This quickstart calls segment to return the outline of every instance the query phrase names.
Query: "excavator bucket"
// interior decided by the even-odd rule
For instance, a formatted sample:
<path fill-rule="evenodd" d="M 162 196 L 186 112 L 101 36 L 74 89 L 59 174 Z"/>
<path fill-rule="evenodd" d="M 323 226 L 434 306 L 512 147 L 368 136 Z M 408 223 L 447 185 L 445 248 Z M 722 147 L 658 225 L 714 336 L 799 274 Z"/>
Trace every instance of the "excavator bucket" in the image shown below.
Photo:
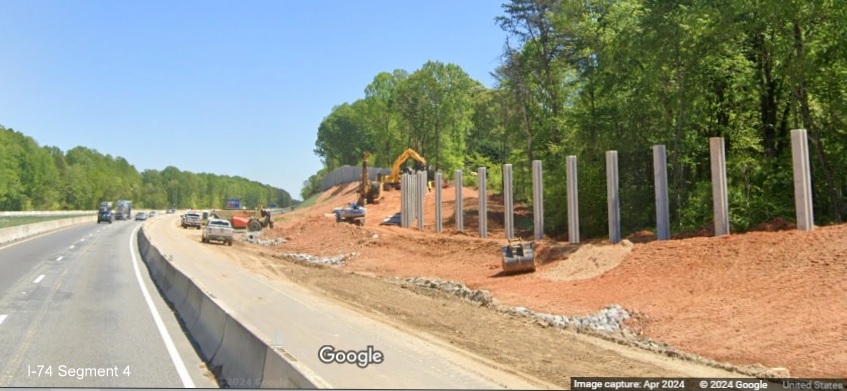
<path fill-rule="evenodd" d="M 502 268 L 505 273 L 515 273 L 531 271 L 535 271 L 536 267 L 535 265 L 533 252 L 534 244 L 533 242 L 524 243 L 519 239 L 510 239 L 506 246 L 501 247 L 503 256 L 502 263 Z"/>

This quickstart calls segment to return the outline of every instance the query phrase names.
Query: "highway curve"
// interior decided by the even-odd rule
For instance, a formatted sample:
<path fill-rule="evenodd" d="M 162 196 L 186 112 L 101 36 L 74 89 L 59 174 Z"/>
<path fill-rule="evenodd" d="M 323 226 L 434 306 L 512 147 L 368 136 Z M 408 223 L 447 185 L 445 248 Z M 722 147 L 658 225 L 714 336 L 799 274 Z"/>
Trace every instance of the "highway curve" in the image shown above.
<path fill-rule="evenodd" d="M 0 387 L 148 387 L 153 388 L 216 387 L 175 318 L 154 287 L 138 254 L 133 233 L 140 224 L 135 222 L 116 222 L 112 224 L 84 224 L 10 245 L 0 246 L 0 371 Z"/>

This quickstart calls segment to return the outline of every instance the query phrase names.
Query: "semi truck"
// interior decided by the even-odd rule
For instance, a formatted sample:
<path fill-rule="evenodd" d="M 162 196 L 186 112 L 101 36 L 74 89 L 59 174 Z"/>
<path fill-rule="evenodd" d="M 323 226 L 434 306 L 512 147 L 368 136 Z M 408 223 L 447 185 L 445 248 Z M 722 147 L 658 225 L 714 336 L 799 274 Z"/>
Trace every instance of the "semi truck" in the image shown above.
<path fill-rule="evenodd" d="M 115 220 L 132 220 L 132 201 L 126 200 L 118 200 L 116 204 Z"/>

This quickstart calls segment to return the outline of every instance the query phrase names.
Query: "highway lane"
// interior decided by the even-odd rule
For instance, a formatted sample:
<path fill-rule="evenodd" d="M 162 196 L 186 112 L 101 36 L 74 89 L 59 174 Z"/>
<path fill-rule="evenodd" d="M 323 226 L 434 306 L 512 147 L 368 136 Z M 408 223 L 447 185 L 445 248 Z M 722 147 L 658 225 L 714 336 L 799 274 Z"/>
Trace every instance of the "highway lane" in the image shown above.
<path fill-rule="evenodd" d="M 89 224 L 77 226 L 0 249 L 0 347 L 0 387 L 151 387 L 155 388 L 216 387 L 177 321 L 158 293 L 138 255 L 133 233 L 140 224 L 135 222 L 116 222 L 112 224 Z"/>

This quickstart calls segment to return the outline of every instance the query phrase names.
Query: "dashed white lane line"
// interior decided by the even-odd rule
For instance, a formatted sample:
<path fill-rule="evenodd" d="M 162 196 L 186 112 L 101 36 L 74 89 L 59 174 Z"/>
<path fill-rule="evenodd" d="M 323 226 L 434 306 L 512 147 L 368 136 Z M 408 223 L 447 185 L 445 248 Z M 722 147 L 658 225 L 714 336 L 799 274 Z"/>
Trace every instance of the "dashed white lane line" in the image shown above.
<path fill-rule="evenodd" d="M 42 281 L 45 277 L 45 275 L 43 274 L 41 275 L 40 275 L 32 282 L 34 283 L 38 283 Z"/>
<path fill-rule="evenodd" d="M 62 260 L 63 258 L 63 256 L 59 256 L 56 260 L 58 262 Z"/>
<path fill-rule="evenodd" d="M 2 324 L 7 317 L 7 315 L 5 314 L 0 314 L 0 324 Z"/>
<path fill-rule="evenodd" d="M 79 240 L 81 241 L 79 242 L 84 242 L 85 240 L 85 238 L 83 238 Z"/>
<path fill-rule="evenodd" d="M 72 245 L 68 248 L 70 249 L 74 249 L 75 247 L 76 246 Z"/>
<path fill-rule="evenodd" d="M 135 274 L 143 296 L 153 317 L 156 326 L 165 344 L 167 350 L 181 380 L 184 388 L 195 388 L 195 385 L 189 374 L 187 369 L 176 348 L 159 314 L 154 305 L 149 292 L 143 282 L 134 249 L 132 240 L 142 226 L 137 226 L 129 239 L 129 249 Z"/>

